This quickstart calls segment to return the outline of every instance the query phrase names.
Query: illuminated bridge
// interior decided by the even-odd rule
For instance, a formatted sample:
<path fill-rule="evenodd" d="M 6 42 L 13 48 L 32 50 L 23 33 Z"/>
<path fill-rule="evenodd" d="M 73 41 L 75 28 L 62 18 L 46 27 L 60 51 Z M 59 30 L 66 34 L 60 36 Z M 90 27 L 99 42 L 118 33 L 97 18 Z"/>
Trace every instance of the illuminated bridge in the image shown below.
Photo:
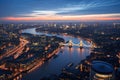
<path fill-rule="evenodd" d="M 77 44 L 75 43 L 71 40 L 69 40 L 68 43 L 60 43 L 61 46 L 67 46 L 72 47 L 73 46 L 77 46 L 81 48 L 94 48 L 95 46 L 92 42 L 89 44 L 85 44 L 82 40 L 78 43 Z"/>

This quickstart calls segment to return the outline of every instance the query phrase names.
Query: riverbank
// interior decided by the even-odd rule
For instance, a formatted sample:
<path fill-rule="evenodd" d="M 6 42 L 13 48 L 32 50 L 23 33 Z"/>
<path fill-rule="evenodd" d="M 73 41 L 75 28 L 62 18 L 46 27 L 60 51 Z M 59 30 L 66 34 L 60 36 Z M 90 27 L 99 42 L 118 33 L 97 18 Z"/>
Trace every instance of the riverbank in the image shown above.
<path fill-rule="evenodd" d="M 44 64 L 40 67 L 27 75 L 24 77 L 23 76 L 23 80 L 30 79 L 28 80 L 32 80 L 33 78 L 31 77 L 32 75 L 36 76 L 36 79 L 34 76 L 34 79 L 35 79 L 38 80 L 43 77 L 44 77 L 49 74 L 53 74 L 57 73 L 55 74 L 60 74 L 61 70 L 64 66 L 65 65 L 69 63 L 70 62 L 74 62 L 74 64 L 80 63 L 78 62 L 83 59 L 84 59 L 86 55 L 89 55 L 89 49 L 84 49 L 84 52 L 82 48 L 82 52 L 81 49 L 73 47 L 71 48 L 67 47 L 64 47 L 60 48 L 64 50 L 62 50 L 62 54 L 60 51 L 57 55 L 57 57 L 51 59 L 50 62 L 48 59 L 48 62 Z M 38 34 L 42 35 L 44 34 L 50 36 L 54 36 L 50 34 L 40 33 L 35 32 L 35 28 L 33 29 L 29 29 L 25 31 L 26 33 L 24 34 L 29 33 L 31 33 L 35 35 L 37 34 L 38 36 Z M 79 42 L 79 38 L 75 38 L 74 40 L 74 37 L 70 36 L 63 36 L 63 37 L 65 40 L 65 42 L 69 40 L 71 38 L 73 38 L 73 41 L 75 41 Z M 35 74 L 40 74 L 38 75 L 34 75 Z M 62 34 L 60 37 L 62 38 Z M 50 40 L 49 38 L 48 42 Z M 56 42 L 55 40 L 54 42 Z M 71 54 L 71 58 L 70 56 Z M 73 51 L 74 50 L 76 51 Z M 45 66 L 46 65 L 48 66 Z M 58 65 L 60 66 L 57 66 Z M 39 76 L 40 75 L 42 76 Z"/>
<path fill-rule="evenodd" d="M 26 73 L 26 74 L 30 73 L 41 66 L 42 65 L 47 61 L 53 57 L 57 52 L 59 48 L 59 44 L 61 41 L 65 41 L 63 39 L 55 36 L 38 35 L 29 34 L 25 33 L 19 33 L 20 39 L 20 44 L 14 49 L 6 53 L 3 54 L 5 55 L 9 53 L 10 53 L 10 54 L 6 56 L 3 56 L 3 58 L 7 57 L 7 59 L 4 63 L 5 67 L 4 66 L 2 67 L 6 69 L 6 73 L 7 71 L 11 71 L 11 74 L 10 75 L 6 75 L 6 78 L 4 79 L 8 79 L 17 80 L 21 79 L 23 75 L 22 74 Z M 12 53 L 9 52 L 13 51 L 12 52 Z"/>
<path fill-rule="evenodd" d="M 116 72 L 120 67 L 119 62 L 120 64 L 119 58 L 120 52 L 119 54 L 120 50 L 120 40 L 119 35 L 120 35 L 119 31 L 120 33 L 120 28 L 118 27 L 114 27 L 110 25 L 111 26 L 100 26 L 96 27 L 92 26 L 80 28 L 80 29 L 69 27 L 65 28 L 64 26 L 60 27 L 54 27 L 51 29 L 52 28 L 48 26 L 43 28 L 41 27 L 42 28 L 37 28 L 36 31 L 45 31 L 49 33 L 53 32 L 54 33 L 63 33 L 81 37 L 88 38 L 94 42 L 97 46 L 97 47 L 93 49 L 90 55 L 86 57 L 87 58 L 82 61 L 81 61 L 79 65 L 82 65 L 81 70 L 82 68 L 83 72 L 80 71 L 80 73 L 85 74 L 82 78 L 79 79 L 89 79 L 89 75 L 86 75 L 90 73 L 90 66 L 92 62 L 92 61 L 97 60 L 104 61 L 109 63 L 113 65 Z M 77 73 L 76 72 L 75 70 L 75 72 L 69 70 L 65 71 L 69 73 L 63 73 L 62 72 L 62 79 L 66 79 L 67 76 L 67 79 L 73 79 L 75 78 L 76 79 L 75 75 L 73 75 L 74 78 L 68 78 L 72 76 L 72 75 L 67 75 L 70 73 L 71 74 Z M 116 75 L 118 73 L 115 73 L 115 74 Z M 60 76 L 61 76 L 60 74 L 59 76 Z M 61 77 L 59 77 L 60 79 Z"/>

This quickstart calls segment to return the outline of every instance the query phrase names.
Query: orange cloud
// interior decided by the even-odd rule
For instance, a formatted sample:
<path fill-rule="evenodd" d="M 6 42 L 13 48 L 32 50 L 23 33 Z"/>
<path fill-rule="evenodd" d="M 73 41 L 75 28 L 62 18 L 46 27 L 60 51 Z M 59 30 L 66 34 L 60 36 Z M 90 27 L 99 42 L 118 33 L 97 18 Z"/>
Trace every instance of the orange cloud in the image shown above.
<path fill-rule="evenodd" d="M 115 15 L 105 15 L 101 14 L 103 15 L 82 15 L 78 16 L 80 15 L 76 16 L 69 16 L 55 15 L 49 15 L 43 16 L 29 17 L 5 17 L 0 20 L 4 20 L 15 21 L 32 21 L 45 20 L 73 20 L 86 21 L 90 21 L 99 20 L 97 21 L 101 20 L 99 21 L 105 20 L 103 21 L 112 20 L 120 20 L 120 16 L 116 17 Z"/>

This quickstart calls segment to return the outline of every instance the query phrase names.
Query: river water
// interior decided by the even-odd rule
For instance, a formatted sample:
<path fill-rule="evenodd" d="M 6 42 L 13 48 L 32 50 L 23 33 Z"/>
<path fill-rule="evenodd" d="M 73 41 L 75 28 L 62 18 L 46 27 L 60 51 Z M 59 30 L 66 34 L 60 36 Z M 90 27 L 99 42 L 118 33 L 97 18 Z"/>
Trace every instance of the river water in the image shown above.
<path fill-rule="evenodd" d="M 40 80 L 40 78 L 47 76 L 49 76 L 53 74 L 60 74 L 61 71 L 63 67 L 64 67 L 68 64 L 72 62 L 72 64 L 73 62 L 75 66 L 76 65 L 82 60 L 86 58 L 86 55 L 87 57 L 90 53 L 90 48 L 85 48 L 81 49 L 78 47 L 74 46 L 71 48 L 70 48 L 66 46 L 64 48 L 63 46 L 59 52 L 58 51 L 58 56 L 55 58 L 53 58 L 46 62 L 41 66 L 33 71 L 25 75 L 22 79 L 23 80 Z M 77 37 L 69 35 L 64 35 L 52 34 L 37 32 L 36 33 L 35 28 L 30 28 L 32 29 L 26 29 L 21 32 L 24 33 L 28 33 L 40 35 L 45 34 L 43 35 L 52 36 L 57 36 L 65 39 L 65 41 L 71 40 L 75 43 L 79 43 L 80 40 L 84 40 L 82 41 L 87 44 L 87 40 L 86 42 L 84 39 Z"/>

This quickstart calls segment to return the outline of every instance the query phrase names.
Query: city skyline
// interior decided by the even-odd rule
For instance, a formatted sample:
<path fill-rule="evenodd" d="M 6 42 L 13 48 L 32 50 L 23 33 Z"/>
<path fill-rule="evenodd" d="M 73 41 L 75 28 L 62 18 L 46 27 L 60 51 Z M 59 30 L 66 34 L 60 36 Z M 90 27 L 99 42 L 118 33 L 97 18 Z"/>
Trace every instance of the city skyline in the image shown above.
<path fill-rule="evenodd" d="M 120 80 L 120 0 L 0 0 L 0 11 L 1 9 L 0 18 L 0 80 L 104 80 Z"/>
<path fill-rule="evenodd" d="M 120 9 L 120 4 L 119 0 L 75 0 L 77 1 L 71 0 L 24 0 L 20 1 L 16 0 L 9 1 L 11 0 L 0 0 L 0 6 L 1 12 L 0 17 L 0 21 L 51 21 L 49 20 L 58 21 L 67 21 L 71 20 L 76 21 L 119 21 L 120 19 L 120 12 L 119 7 Z"/>

